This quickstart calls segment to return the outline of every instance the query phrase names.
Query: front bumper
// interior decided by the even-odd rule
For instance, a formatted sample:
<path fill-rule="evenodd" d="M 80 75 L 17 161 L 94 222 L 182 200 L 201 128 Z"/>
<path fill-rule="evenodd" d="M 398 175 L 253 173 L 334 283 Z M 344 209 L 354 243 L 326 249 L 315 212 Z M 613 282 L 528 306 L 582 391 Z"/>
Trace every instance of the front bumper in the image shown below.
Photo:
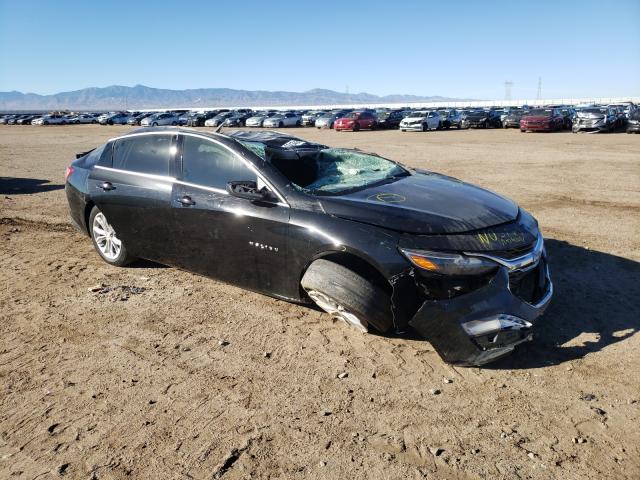
<path fill-rule="evenodd" d="M 489 123 L 484 120 L 463 120 L 461 124 L 464 128 L 483 128 Z"/>
<path fill-rule="evenodd" d="M 629 121 L 627 125 L 626 131 L 629 132 L 640 132 L 640 122 L 638 123 L 633 122 Z"/>
<path fill-rule="evenodd" d="M 498 271 L 488 284 L 474 291 L 446 300 L 426 300 L 408 323 L 430 342 L 443 359 L 450 363 L 464 365 L 481 365 L 495 360 L 513 351 L 515 346 L 532 338 L 531 328 L 538 317 L 542 315 L 549 304 L 554 293 L 545 254 L 536 263 L 520 269 L 510 269 L 505 266 L 500 266 Z M 473 321 L 488 322 L 507 317 L 517 320 L 508 326 L 477 335 L 468 334 L 463 325 Z M 533 285 L 531 293 L 524 293 L 523 286 L 525 281 L 529 287 Z"/>
<path fill-rule="evenodd" d="M 403 131 L 423 131 L 423 125 L 422 123 L 418 123 L 416 124 L 400 124 L 399 129 Z"/>
<path fill-rule="evenodd" d="M 550 124 L 522 124 L 521 122 L 520 127 L 521 130 L 536 131 L 545 131 L 549 132 L 553 130 L 554 129 L 552 125 Z"/>
<path fill-rule="evenodd" d="M 572 126 L 572 131 L 575 133 L 583 131 L 588 132 L 606 132 L 611 128 L 611 124 L 599 119 L 577 119 Z"/>

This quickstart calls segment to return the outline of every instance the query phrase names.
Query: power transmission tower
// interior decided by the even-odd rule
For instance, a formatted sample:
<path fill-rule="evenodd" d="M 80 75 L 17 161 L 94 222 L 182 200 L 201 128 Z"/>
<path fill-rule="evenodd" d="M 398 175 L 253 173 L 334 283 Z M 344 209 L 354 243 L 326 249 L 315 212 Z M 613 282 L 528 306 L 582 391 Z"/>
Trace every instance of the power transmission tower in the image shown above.
<path fill-rule="evenodd" d="M 505 92 L 505 99 L 506 101 L 510 101 L 512 98 L 511 91 L 513 84 L 513 82 L 511 81 L 506 81 L 504 82 Z"/>
<path fill-rule="evenodd" d="M 540 100 L 542 99 L 542 80 L 540 76 L 538 80 L 537 95 L 537 99 Z"/>

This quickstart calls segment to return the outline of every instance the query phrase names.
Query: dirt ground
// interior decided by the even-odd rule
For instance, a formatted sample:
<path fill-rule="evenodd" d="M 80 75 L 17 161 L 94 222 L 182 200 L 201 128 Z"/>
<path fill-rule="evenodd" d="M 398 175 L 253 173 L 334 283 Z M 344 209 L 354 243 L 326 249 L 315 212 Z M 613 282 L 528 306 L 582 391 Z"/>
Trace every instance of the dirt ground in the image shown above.
<path fill-rule="evenodd" d="M 621 134 L 574 135 L 570 133 L 524 134 L 516 130 L 414 132 L 382 131 L 352 133 L 291 128 L 292 134 L 336 146 L 356 147 L 473 182 L 509 196 L 537 217 L 546 236 L 556 294 L 539 325 L 535 341 L 522 346 L 510 357 L 486 368 L 455 368 L 444 363 L 426 341 L 359 334 L 315 310 L 262 296 L 191 274 L 147 262 L 119 270 L 102 262 L 88 239 L 70 226 L 63 186 L 64 170 L 76 153 L 92 148 L 129 128 L 90 126 L 44 127 L 1 126 L 0 139 L 0 478 L 161 479 L 374 479 L 570 479 L 640 479 L 640 199 L 640 136 Z M 89 287 L 102 284 L 113 289 L 106 293 L 90 292 Z"/>

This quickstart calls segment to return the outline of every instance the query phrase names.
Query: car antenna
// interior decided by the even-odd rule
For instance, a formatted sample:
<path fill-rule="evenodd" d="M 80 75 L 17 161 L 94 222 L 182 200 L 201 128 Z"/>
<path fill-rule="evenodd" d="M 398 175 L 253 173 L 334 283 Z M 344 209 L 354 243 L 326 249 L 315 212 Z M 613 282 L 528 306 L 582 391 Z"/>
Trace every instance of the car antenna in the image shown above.
<path fill-rule="evenodd" d="M 220 133 L 223 127 L 223 126 L 222 122 L 217 128 L 215 131 L 215 133 Z"/>

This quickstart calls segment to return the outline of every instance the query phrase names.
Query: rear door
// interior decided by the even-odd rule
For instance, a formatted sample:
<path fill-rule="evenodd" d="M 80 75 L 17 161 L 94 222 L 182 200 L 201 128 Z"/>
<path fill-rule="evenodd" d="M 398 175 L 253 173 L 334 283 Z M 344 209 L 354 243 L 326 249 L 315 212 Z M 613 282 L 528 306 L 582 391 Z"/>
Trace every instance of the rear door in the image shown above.
<path fill-rule="evenodd" d="M 259 188 L 266 185 L 256 172 L 236 153 L 226 146 L 210 138 L 193 135 L 180 134 L 180 173 L 171 203 L 173 214 L 173 233 L 181 254 L 175 259 L 175 264 L 183 268 L 247 288 L 273 294 L 281 294 L 286 289 L 282 274 L 286 266 L 289 211 L 289 206 L 274 194 L 272 202 L 254 202 L 229 195 L 225 189 L 229 181 L 252 181 L 257 183 Z"/>
<path fill-rule="evenodd" d="M 167 264 L 173 251 L 170 227 L 171 200 L 175 177 L 175 157 L 177 136 L 169 131 L 126 136 L 111 143 L 111 156 L 104 155 L 89 176 L 88 187 L 92 200 L 105 215 L 120 239 L 124 241 L 127 248 L 133 255 Z"/>

